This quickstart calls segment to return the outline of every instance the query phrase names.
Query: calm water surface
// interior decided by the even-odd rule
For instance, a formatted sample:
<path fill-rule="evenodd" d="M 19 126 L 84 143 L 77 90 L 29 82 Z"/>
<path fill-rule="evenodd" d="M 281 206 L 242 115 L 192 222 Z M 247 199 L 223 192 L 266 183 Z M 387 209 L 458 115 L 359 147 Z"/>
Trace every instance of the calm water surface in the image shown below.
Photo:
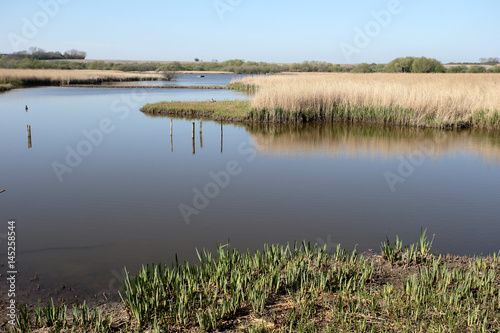
<path fill-rule="evenodd" d="M 216 243 L 230 241 L 234 248 L 260 250 L 264 243 L 283 243 L 306 240 L 334 247 L 339 243 L 348 248 L 379 250 L 380 241 L 397 234 L 407 243 L 417 241 L 420 228 L 426 227 L 430 235 L 435 234 L 434 250 L 441 253 L 468 254 L 494 253 L 500 251 L 500 134 L 484 132 L 453 132 L 332 124 L 299 126 L 243 125 L 223 124 L 223 137 L 220 123 L 204 121 L 202 136 L 199 132 L 199 120 L 173 119 L 173 137 L 169 135 L 170 118 L 145 116 L 138 109 L 146 103 L 167 100 L 247 99 L 244 93 L 221 90 L 100 89 L 47 87 L 15 90 L 0 95 L 0 191 L 0 218 L 1 262 L 6 261 L 5 237 L 7 221 L 16 219 L 19 285 L 33 297 L 45 297 L 63 284 L 83 297 L 118 288 L 123 266 L 135 273 L 142 264 L 157 262 L 171 263 L 177 253 L 180 260 L 196 261 L 195 248 L 214 249 Z M 32 127 L 31 148 L 28 147 L 27 124 Z M 196 124 L 194 145 L 190 135 L 193 120 Z M 40 291 L 28 279 L 37 275 Z"/>

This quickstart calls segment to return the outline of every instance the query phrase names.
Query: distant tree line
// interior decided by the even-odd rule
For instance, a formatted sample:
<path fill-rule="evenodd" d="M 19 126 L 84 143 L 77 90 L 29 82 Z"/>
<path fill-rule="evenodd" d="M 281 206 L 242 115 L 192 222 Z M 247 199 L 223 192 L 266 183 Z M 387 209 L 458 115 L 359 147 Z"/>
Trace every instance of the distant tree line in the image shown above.
<path fill-rule="evenodd" d="M 164 72 L 189 71 L 225 71 L 240 74 L 259 74 L 289 72 L 334 72 L 357 73 L 377 73 L 381 72 L 392 73 L 402 72 L 407 73 L 484 73 L 489 72 L 500 73 L 500 66 L 497 58 L 482 58 L 488 63 L 467 64 L 459 64 L 446 68 L 439 60 L 423 57 L 407 57 L 397 58 L 386 64 L 364 63 L 356 65 L 342 65 L 316 61 L 305 61 L 301 63 L 285 64 L 280 64 L 261 62 L 245 61 L 241 59 L 235 59 L 219 62 L 215 60 L 208 62 L 204 62 L 196 58 L 194 62 L 187 63 L 175 61 L 168 63 L 149 62 L 117 63 L 101 61 L 83 62 L 65 60 L 70 59 L 85 59 L 85 52 L 74 50 L 66 51 L 63 55 L 58 52 L 49 52 L 36 48 L 31 48 L 29 52 L 25 51 L 7 55 L 0 56 L 0 67 L 5 68 L 76 69 L 133 71 L 143 72 L 147 71 Z M 497 65 L 488 69 L 482 65 Z"/>
<path fill-rule="evenodd" d="M 58 51 L 46 51 L 43 49 L 36 47 L 30 47 L 28 51 L 21 51 L 6 55 L 4 55 L 5 58 L 14 62 L 22 59 L 29 58 L 39 60 L 54 60 L 77 59 L 86 59 L 86 52 L 73 49 L 64 52 L 64 54 Z"/>

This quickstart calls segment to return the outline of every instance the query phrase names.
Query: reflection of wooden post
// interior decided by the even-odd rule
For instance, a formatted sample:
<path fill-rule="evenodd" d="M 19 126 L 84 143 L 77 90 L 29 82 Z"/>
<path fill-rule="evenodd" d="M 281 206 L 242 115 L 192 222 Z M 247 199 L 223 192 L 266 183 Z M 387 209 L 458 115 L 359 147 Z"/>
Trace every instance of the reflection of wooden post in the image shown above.
<path fill-rule="evenodd" d="M 28 148 L 32 148 L 31 132 L 31 126 L 29 125 L 27 125 L 27 129 L 28 141 Z"/>
<path fill-rule="evenodd" d="M 172 120 L 171 118 L 170 125 L 170 136 L 172 136 L 173 131 L 173 127 Z"/>
<path fill-rule="evenodd" d="M 172 153 L 173 151 L 173 138 L 174 137 L 170 136 L 171 150 Z"/>
<path fill-rule="evenodd" d="M 203 144 L 202 133 L 202 120 L 200 120 L 200 134 L 199 132 L 200 138 L 200 148 L 203 148 Z"/>
<path fill-rule="evenodd" d="M 223 151 L 223 127 L 222 118 L 221 121 L 221 154 Z"/>

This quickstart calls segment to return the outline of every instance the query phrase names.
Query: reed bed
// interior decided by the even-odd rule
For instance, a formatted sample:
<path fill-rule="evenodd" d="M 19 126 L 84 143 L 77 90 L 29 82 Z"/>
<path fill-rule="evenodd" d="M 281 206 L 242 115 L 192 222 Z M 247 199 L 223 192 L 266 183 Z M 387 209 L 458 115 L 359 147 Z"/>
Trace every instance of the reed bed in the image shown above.
<path fill-rule="evenodd" d="M 155 80 L 159 78 L 159 75 L 150 74 L 130 73 L 126 72 L 101 70 L 57 70 L 35 69 L 8 69 L 2 68 L 0 71 L 0 82 L 18 85 L 61 85 L 84 84 L 96 84 L 104 82 L 123 81 Z"/>
<path fill-rule="evenodd" d="M 273 245 L 251 254 L 230 249 L 228 245 L 220 245 L 214 255 L 205 251 L 199 253 L 199 265 L 176 262 L 169 266 L 158 264 L 144 266 L 136 277 L 127 274 L 121 294 L 123 303 L 132 319 L 119 325 L 111 317 L 79 305 L 74 306 L 72 312 L 64 305 L 49 304 L 45 307 L 38 306 L 31 314 L 23 307 L 16 326 L 23 333 L 41 327 L 79 331 L 111 332 L 164 331 L 284 332 L 495 332 L 500 330 L 500 258 L 496 255 L 485 257 L 468 258 L 435 256 L 431 251 L 433 239 L 429 241 L 425 230 L 421 230 L 419 242 L 406 246 L 397 236 L 394 242 L 388 239 L 381 243 L 381 255 L 359 255 L 356 250 L 349 252 L 339 246 L 329 252 L 326 247 L 311 246 L 308 242 L 293 246 Z"/>
<path fill-rule="evenodd" d="M 500 128 L 500 74 L 387 74 L 380 73 L 370 74 L 352 74 L 332 73 L 330 74 L 313 74 L 258 76 L 244 78 L 233 82 L 233 86 L 242 89 L 255 91 L 255 96 L 252 104 L 253 110 L 249 117 L 255 121 L 284 122 L 337 121 L 383 123 L 413 126 L 452 127 L 460 128 L 465 127 Z"/>

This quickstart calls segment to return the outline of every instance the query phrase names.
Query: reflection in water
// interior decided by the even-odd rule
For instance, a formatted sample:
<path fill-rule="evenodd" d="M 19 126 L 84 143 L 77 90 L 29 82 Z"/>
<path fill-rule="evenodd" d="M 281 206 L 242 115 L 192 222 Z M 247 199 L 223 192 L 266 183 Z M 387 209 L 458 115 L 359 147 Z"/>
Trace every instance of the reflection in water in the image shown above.
<path fill-rule="evenodd" d="M 367 155 L 389 158 L 401 155 L 409 155 L 420 152 L 436 157 L 460 151 L 464 151 L 481 156 L 485 161 L 500 162 L 500 133 L 474 130 L 450 131 L 431 129 L 361 125 L 348 125 L 340 123 L 326 124 L 296 124 L 292 125 L 278 124 L 250 124 L 246 125 L 247 130 L 252 136 L 259 152 L 271 155 L 317 155 L 321 154 L 350 156 Z"/>
<path fill-rule="evenodd" d="M 202 130 L 202 126 L 203 124 L 201 119 L 200 121 L 200 148 L 203 148 L 203 143 Z"/>

